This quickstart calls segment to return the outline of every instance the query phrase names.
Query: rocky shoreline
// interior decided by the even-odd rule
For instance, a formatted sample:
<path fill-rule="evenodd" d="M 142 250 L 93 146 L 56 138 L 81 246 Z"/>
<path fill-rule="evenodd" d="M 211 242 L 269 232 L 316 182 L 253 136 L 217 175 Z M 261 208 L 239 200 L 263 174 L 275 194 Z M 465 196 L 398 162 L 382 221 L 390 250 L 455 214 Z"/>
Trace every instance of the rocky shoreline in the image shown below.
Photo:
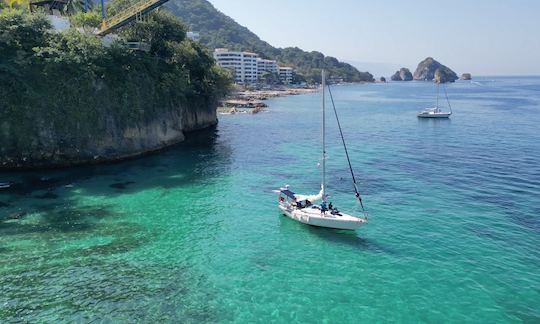
<path fill-rule="evenodd" d="M 319 91 L 319 87 L 279 87 L 281 88 L 263 89 L 242 89 L 232 94 L 222 101 L 219 106 L 217 112 L 221 114 L 249 113 L 254 114 L 264 111 L 269 106 L 264 101 L 271 98 L 305 94 Z"/>

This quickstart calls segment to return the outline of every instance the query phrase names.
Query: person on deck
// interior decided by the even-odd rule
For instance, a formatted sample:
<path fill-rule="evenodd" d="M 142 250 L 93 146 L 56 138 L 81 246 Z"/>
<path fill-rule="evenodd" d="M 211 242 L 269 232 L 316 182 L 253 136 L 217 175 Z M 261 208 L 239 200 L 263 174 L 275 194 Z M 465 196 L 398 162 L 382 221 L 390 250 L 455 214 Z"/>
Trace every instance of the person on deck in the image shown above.
<path fill-rule="evenodd" d="M 306 208 L 311 206 L 312 204 L 307 198 L 305 201 L 305 206 Z"/>
<path fill-rule="evenodd" d="M 320 205 L 321 213 L 324 214 L 327 210 L 327 206 L 325 201 L 323 200 Z"/>

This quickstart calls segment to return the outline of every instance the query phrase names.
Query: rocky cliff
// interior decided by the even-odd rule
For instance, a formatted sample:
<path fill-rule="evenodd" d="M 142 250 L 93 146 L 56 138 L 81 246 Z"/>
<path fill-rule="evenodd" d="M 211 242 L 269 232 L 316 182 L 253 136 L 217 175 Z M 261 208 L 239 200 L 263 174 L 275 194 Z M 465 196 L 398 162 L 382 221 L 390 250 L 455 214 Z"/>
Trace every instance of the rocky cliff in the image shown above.
<path fill-rule="evenodd" d="M 216 124 L 217 120 L 215 107 L 204 107 L 204 109 L 186 109 L 178 107 L 161 113 L 145 121 L 131 122 L 120 120 L 112 114 L 102 116 L 94 127 L 100 131 L 79 133 L 82 122 L 70 123 L 68 132 L 60 131 L 44 118 L 40 116 L 33 116 L 32 123 L 37 127 L 36 131 L 31 133 L 22 141 L 17 136 L 19 126 L 7 121 L 0 122 L 0 169 L 18 169 L 52 167 L 58 167 L 118 160 L 137 156 L 156 151 L 183 141 L 188 132 L 206 128 Z"/>
<path fill-rule="evenodd" d="M 148 38 L 154 40 L 150 52 L 133 52 L 121 41 L 105 48 L 95 35 L 72 30 L 62 33 L 50 33 L 50 26 L 45 17 L 17 11 L 0 12 L 0 35 L 4 36 L 0 49 L 0 155 L 0 169 L 16 169 L 69 166 L 81 164 L 116 160 L 144 154 L 183 141 L 188 132 L 208 127 L 217 123 L 216 110 L 219 101 L 227 92 L 230 80 L 226 72 L 217 67 L 206 47 L 185 38 L 185 27 L 173 17 L 162 13 L 157 13 L 137 25 L 150 34 Z"/>
<path fill-rule="evenodd" d="M 443 65 L 434 59 L 429 57 L 424 60 L 420 62 L 414 74 L 414 80 L 431 81 L 450 82 L 455 82 L 458 78 L 457 74 L 449 68 Z M 435 80 L 436 72 L 438 71 L 437 75 L 439 76 L 438 80 Z"/>
<path fill-rule="evenodd" d="M 409 69 L 405 68 L 402 68 L 394 74 L 391 78 L 392 81 L 411 81 L 413 80 L 413 76 Z"/>

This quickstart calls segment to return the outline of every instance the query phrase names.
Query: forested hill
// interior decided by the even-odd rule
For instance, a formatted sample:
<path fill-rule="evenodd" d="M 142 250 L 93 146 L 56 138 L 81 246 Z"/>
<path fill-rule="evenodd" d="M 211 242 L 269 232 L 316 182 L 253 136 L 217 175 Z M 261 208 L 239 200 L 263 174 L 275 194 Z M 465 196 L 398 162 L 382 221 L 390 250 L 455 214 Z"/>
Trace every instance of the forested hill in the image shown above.
<path fill-rule="evenodd" d="M 166 6 L 177 16 L 181 18 L 194 31 L 198 31 L 201 36 L 201 42 L 213 49 L 222 47 L 237 50 L 253 51 L 265 58 L 274 59 L 285 65 L 292 66 L 309 81 L 315 81 L 320 80 L 320 68 L 326 68 L 332 77 L 341 78 L 348 82 L 373 81 L 373 76 L 367 72 L 361 72 L 349 64 L 341 62 L 332 57 L 326 56 L 318 52 L 307 52 L 297 48 L 276 48 L 261 39 L 247 28 L 240 25 L 231 18 L 217 10 L 212 4 L 205 0 L 171 0 Z"/>

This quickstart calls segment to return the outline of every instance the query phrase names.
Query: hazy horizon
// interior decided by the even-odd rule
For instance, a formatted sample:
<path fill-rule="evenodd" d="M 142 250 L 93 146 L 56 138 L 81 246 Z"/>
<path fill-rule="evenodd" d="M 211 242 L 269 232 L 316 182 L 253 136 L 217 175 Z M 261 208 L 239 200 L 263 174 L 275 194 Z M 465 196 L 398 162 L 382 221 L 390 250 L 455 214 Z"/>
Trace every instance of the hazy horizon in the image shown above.
<path fill-rule="evenodd" d="M 540 75 L 540 39 L 536 34 L 540 27 L 540 21 L 536 16 L 540 9 L 540 2 L 530 0 L 493 2 L 485 0 L 470 1 L 462 0 L 435 4 L 426 0 L 415 0 L 404 2 L 393 0 L 378 3 L 349 0 L 328 4 L 321 0 L 298 0 L 294 2 L 282 0 L 267 1 L 255 0 L 237 0 L 233 2 L 225 0 L 209 0 L 215 7 L 255 33 L 263 40 L 277 47 L 297 46 L 307 51 L 319 51 L 349 63 L 376 76 L 388 76 L 402 66 L 414 71 L 419 62 L 430 56 L 451 68 L 457 73 L 470 73 L 474 75 L 495 76 Z"/>

